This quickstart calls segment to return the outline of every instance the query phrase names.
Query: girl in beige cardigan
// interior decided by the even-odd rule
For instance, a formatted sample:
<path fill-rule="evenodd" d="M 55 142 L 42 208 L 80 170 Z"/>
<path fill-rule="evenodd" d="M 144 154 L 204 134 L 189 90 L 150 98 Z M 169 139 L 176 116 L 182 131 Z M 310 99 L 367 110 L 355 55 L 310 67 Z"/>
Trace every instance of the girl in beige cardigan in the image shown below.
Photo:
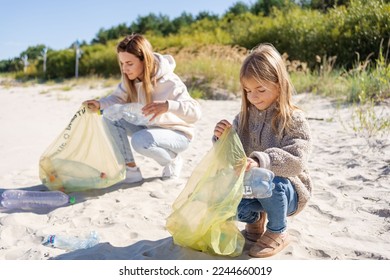
<path fill-rule="evenodd" d="M 238 133 L 247 156 L 247 171 L 255 166 L 270 170 L 275 175 L 273 182 L 275 186 L 272 192 L 272 196 L 267 198 L 243 198 L 238 207 L 237 217 L 241 221 L 247 223 L 245 230 L 245 237 L 249 240 L 255 242 L 248 253 L 254 257 L 269 257 L 279 252 L 289 244 L 290 240 L 287 230 L 287 216 L 295 214 L 303 209 L 311 195 L 312 184 L 306 165 L 309 152 L 311 139 L 309 125 L 302 112 L 292 104 L 292 96 L 294 89 L 281 56 L 277 50 L 270 44 L 261 44 L 252 51 L 243 63 L 240 72 L 240 80 L 243 90 L 241 112 L 234 118 L 233 127 Z M 226 128 L 232 125 L 226 120 L 222 120 L 215 125 L 214 138 L 218 139 Z"/>

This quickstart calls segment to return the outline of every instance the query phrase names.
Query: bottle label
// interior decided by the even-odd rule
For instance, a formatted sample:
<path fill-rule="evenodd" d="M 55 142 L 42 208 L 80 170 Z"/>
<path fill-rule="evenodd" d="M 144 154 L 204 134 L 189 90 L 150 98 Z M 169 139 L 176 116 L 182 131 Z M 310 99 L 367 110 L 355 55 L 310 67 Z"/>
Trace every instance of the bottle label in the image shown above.
<path fill-rule="evenodd" d="M 54 244 L 55 236 L 56 235 L 51 235 L 48 240 L 49 245 L 50 244 Z"/>

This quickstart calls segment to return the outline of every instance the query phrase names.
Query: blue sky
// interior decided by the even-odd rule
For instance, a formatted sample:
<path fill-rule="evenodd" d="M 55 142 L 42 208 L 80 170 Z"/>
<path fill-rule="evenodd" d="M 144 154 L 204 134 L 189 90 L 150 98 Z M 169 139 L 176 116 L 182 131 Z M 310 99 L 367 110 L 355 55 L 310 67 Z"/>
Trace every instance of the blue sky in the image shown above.
<path fill-rule="evenodd" d="M 108 29 L 119 24 L 124 23 L 128 25 L 136 20 L 138 16 L 145 16 L 150 13 L 168 15 L 171 20 L 179 16 L 184 11 L 195 16 L 202 11 L 206 11 L 220 15 L 224 13 L 235 3 L 239 0 L 193 0 L 188 1 L 170 0 L 70 0 L 0 0 L 0 60 L 18 57 L 22 51 L 25 51 L 28 47 L 43 44 L 55 50 L 63 49 L 68 47 L 77 40 L 90 42 L 101 28 Z M 248 0 L 239 1 L 250 4 L 255 2 Z"/>

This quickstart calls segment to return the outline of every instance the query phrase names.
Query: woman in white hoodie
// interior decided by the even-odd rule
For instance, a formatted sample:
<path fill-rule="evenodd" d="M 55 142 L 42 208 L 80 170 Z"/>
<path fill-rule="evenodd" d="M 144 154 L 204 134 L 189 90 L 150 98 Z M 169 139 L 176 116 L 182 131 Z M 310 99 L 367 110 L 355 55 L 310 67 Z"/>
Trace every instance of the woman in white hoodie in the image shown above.
<path fill-rule="evenodd" d="M 131 147 L 139 153 L 153 159 L 164 167 L 162 175 L 163 179 L 179 177 L 182 165 L 182 160 L 179 154 L 187 149 L 194 133 L 194 123 L 200 119 L 201 111 L 199 103 L 190 96 L 185 85 L 179 77 L 173 72 L 176 65 L 172 56 L 154 53 L 151 44 L 143 35 L 133 34 L 124 38 L 117 46 L 117 53 L 122 75 L 122 80 L 115 91 L 110 95 L 99 100 L 88 100 L 83 103 L 92 111 L 103 110 L 115 104 L 136 103 L 142 103 L 142 113 L 149 118 L 151 124 L 146 126 L 133 124 L 122 118 L 116 121 L 106 120 L 113 137 L 124 157 L 126 164 L 126 183 L 134 183 L 144 180 L 141 173 L 135 162 Z M 127 137 L 131 136 L 131 146 Z"/>

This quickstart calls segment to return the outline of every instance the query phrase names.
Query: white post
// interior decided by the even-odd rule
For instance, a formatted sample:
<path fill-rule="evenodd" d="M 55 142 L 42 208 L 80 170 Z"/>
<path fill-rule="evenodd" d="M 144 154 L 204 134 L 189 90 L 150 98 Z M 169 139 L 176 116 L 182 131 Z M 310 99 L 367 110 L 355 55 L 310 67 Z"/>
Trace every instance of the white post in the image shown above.
<path fill-rule="evenodd" d="M 43 60 L 43 70 L 44 74 L 46 72 L 46 68 L 47 54 L 47 49 L 46 47 L 42 50 Z"/>
<path fill-rule="evenodd" d="M 29 64 L 28 60 L 28 56 L 27 54 L 23 56 L 22 59 L 24 66 L 24 73 L 28 72 L 27 71 L 27 68 Z"/>
<path fill-rule="evenodd" d="M 76 40 L 76 42 L 74 44 L 76 55 L 75 73 L 75 77 L 78 78 L 78 71 L 79 63 L 79 59 L 81 56 L 81 51 L 80 46 L 78 40 Z"/>

